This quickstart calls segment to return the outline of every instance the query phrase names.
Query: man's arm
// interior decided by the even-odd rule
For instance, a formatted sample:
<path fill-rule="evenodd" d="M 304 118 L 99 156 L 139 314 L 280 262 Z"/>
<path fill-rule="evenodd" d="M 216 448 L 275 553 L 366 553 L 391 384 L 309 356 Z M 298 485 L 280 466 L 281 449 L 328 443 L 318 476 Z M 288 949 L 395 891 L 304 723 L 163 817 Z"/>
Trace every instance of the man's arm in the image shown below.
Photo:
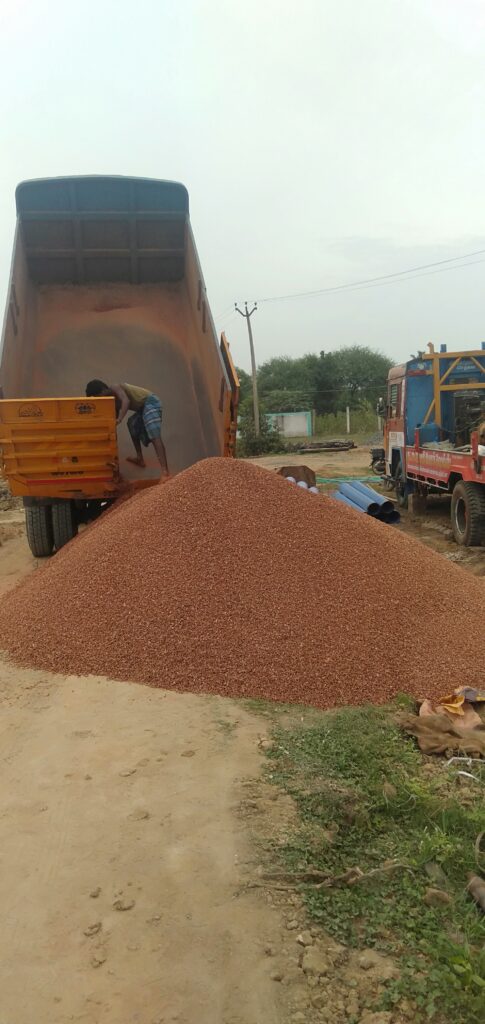
<path fill-rule="evenodd" d="M 127 395 L 123 388 L 119 385 L 111 385 L 111 390 L 120 403 L 119 410 L 117 417 L 117 424 L 119 425 L 123 421 L 129 409 L 129 400 Z"/>

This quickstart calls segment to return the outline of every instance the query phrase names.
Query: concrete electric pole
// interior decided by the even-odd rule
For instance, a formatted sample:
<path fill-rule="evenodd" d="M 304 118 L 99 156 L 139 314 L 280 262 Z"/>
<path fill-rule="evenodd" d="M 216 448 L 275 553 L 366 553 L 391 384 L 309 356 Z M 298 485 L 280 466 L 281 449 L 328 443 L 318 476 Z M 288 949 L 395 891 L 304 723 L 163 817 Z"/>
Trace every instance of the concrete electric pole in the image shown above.
<path fill-rule="evenodd" d="M 259 437 L 260 431 L 259 405 L 257 383 L 257 374 L 254 347 L 252 329 L 250 319 L 252 315 L 257 309 L 257 303 L 254 303 L 252 310 L 249 312 L 247 302 L 245 302 L 245 308 L 243 312 L 235 302 L 235 308 L 238 313 L 246 319 L 248 331 L 250 348 L 252 375 L 253 403 L 255 434 Z"/>

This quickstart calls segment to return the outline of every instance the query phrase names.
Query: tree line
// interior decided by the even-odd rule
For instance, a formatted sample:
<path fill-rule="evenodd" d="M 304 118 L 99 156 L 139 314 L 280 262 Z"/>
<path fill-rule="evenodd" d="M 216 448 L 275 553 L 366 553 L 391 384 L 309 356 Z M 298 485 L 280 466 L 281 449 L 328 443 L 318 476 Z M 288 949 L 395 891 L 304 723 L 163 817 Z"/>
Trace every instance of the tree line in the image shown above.
<path fill-rule="evenodd" d="M 318 415 L 339 412 L 349 406 L 354 409 L 376 404 L 378 397 L 385 394 L 388 371 L 393 364 L 388 358 L 369 347 L 356 345 L 344 349 L 316 354 L 307 354 L 298 358 L 284 357 L 275 357 L 262 364 L 257 371 L 258 389 L 262 412 L 287 412 L 314 409 Z M 241 414 L 251 415 L 252 401 L 252 386 L 250 374 L 238 368 L 241 388 L 240 397 Z"/>

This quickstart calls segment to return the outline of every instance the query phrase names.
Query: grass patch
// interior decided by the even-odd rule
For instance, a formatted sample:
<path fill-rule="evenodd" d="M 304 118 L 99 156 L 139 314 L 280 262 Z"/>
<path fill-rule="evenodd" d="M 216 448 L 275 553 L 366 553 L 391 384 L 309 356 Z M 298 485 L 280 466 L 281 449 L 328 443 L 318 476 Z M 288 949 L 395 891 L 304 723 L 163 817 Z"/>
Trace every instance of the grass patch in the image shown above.
<path fill-rule="evenodd" d="M 378 875 L 351 886 L 319 890 L 309 885 L 302 886 L 309 914 L 330 934 L 351 947 L 373 947 L 396 958 L 401 978 L 388 983 L 378 1009 L 391 1009 L 405 996 L 415 1008 L 415 1020 L 431 1020 L 451 1024 L 478 1024 L 484 1020 L 485 990 L 485 919 L 465 891 L 468 871 L 476 871 L 473 843 L 485 824 L 484 787 L 472 781 L 460 788 L 453 770 L 446 770 L 442 759 L 424 759 L 414 744 L 400 732 L 389 709 L 371 707 L 342 709 L 295 727 L 274 726 L 275 746 L 269 751 L 271 779 L 294 797 L 302 825 L 280 854 L 287 870 L 298 872 L 310 867 L 338 875 L 357 865 L 365 873 L 395 860 L 409 867 Z M 423 901 L 428 886 L 448 892 L 450 904 L 432 908 Z"/>
<path fill-rule="evenodd" d="M 247 712 L 255 715 L 271 718 L 278 722 L 282 717 L 289 717 L 292 723 L 299 721 L 307 720 L 312 711 L 306 705 L 302 705 L 255 698 L 239 698 L 240 703 Z M 316 712 L 317 716 L 322 713 Z"/>

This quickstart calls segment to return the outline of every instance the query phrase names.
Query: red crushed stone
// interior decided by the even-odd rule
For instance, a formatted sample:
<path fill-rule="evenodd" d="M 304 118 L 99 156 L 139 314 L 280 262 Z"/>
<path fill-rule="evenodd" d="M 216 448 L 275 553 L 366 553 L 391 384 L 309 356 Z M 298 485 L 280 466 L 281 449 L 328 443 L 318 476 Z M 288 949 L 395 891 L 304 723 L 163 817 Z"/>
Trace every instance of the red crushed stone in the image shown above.
<path fill-rule="evenodd" d="M 0 644 L 19 663 L 63 673 L 99 674 L 171 689 L 306 703 L 321 707 L 387 701 L 399 692 L 437 698 L 459 684 L 481 685 L 485 671 L 483 635 L 483 583 L 411 538 L 329 499 L 320 498 L 289 485 L 283 478 L 241 461 L 210 459 L 195 465 L 164 486 L 155 486 L 113 509 L 5 596 L 0 605 Z"/>

